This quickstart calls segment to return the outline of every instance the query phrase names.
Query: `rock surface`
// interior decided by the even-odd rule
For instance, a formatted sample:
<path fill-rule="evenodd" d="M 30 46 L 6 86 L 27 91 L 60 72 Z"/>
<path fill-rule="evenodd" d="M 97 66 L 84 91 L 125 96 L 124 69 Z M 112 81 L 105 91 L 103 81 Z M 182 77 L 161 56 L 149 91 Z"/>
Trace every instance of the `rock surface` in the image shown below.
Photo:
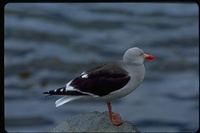
<path fill-rule="evenodd" d="M 50 131 L 51 132 L 133 132 L 138 133 L 140 132 L 131 122 L 125 121 L 119 126 L 115 126 L 111 124 L 109 119 L 108 112 L 100 112 L 94 111 L 96 112 L 92 112 L 84 114 L 75 115 L 71 117 L 67 120 L 63 122 Z"/>

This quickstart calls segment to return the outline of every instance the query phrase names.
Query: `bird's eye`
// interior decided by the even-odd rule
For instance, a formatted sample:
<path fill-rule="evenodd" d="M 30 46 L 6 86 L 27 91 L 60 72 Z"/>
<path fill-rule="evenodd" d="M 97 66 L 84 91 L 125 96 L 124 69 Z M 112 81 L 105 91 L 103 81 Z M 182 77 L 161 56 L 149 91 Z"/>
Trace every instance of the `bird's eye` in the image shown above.
<path fill-rule="evenodd" d="M 139 56 L 143 56 L 143 53 L 140 53 Z"/>

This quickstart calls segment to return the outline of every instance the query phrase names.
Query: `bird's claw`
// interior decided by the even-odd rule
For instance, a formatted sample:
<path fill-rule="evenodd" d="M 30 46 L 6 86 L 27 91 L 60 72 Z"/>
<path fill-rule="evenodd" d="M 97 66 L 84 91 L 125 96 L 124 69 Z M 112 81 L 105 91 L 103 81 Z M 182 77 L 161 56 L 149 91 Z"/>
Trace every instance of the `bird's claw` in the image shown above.
<path fill-rule="evenodd" d="M 122 124 L 123 122 L 123 120 L 122 120 L 120 115 L 117 113 L 112 113 L 111 123 L 116 126 L 118 126 Z"/>

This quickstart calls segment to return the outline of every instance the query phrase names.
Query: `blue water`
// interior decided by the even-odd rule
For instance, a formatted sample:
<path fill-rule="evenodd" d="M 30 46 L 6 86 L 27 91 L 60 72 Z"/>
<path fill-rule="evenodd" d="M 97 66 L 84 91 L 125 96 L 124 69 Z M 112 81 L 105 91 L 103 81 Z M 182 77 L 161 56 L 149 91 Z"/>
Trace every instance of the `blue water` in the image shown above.
<path fill-rule="evenodd" d="M 10 3 L 5 6 L 4 12 L 5 18 L 4 66 L 5 68 L 4 87 L 5 103 L 5 129 L 9 132 L 25 132 L 29 131 L 40 132 L 47 132 L 71 116 L 77 114 L 98 111 L 102 112 L 107 110 L 106 104 L 102 102 L 80 101 L 73 102 L 56 108 L 54 102 L 61 96 L 56 96 L 45 98 L 42 92 L 64 86 L 69 81 L 93 65 L 104 61 L 121 59 L 125 51 L 130 48 L 136 46 L 155 56 L 154 60 L 145 62 L 146 70 L 146 75 L 143 83 L 134 92 L 123 98 L 113 102 L 113 111 L 120 113 L 122 118 L 132 122 L 141 132 L 181 132 L 186 131 L 195 132 L 199 127 L 199 55 L 199 42 L 198 7 L 196 4 L 166 3 L 87 3 L 84 4 L 80 3 L 42 3 L 36 3 L 22 4 Z"/>

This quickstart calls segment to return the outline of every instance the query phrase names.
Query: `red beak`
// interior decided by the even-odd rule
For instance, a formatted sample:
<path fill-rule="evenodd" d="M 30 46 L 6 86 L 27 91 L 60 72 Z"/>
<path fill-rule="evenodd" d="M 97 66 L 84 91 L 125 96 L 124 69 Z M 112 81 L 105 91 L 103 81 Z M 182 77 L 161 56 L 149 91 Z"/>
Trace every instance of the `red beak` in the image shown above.
<path fill-rule="evenodd" d="M 154 56 L 150 54 L 144 54 L 145 59 L 150 59 L 150 60 L 154 59 Z"/>

